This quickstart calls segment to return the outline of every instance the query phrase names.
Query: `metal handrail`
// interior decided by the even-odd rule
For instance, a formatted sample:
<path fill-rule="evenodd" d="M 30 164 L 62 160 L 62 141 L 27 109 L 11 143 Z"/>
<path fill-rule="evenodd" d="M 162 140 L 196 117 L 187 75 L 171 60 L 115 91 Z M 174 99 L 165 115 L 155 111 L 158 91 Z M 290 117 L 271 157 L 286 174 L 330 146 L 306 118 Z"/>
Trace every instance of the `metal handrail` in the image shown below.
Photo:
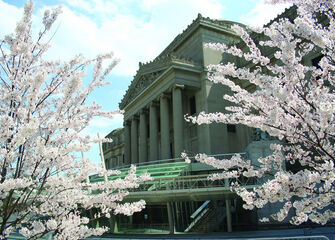
<path fill-rule="evenodd" d="M 194 218 L 210 203 L 210 200 L 205 201 L 190 217 L 191 218 L 193 219 Z"/>
<path fill-rule="evenodd" d="M 140 166 L 144 166 L 148 165 L 165 163 L 182 162 L 186 160 L 182 158 L 170 158 L 168 159 L 164 159 L 160 160 L 150 161 L 138 163 L 134 163 L 120 166 L 112 168 L 112 170 L 117 170 L 125 168 L 129 168 L 131 165 Z M 227 156 L 229 156 L 231 157 L 237 154 L 241 155 L 245 157 L 248 154 L 245 152 L 239 152 L 237 153 L 230 153 L 218 154 L 206 155 L 209 157 L 214 157 L 219 158 Z M 193 161 L 191 162 L 196 162 L 193 155 L 193 157 L 188 157 Z M 224 158 L 223 158 L 221 159 L 226 159 Z"/>
<path fill-rule="evenodd" d="M 206 188 L 211 187 L 211 188 L 216 187 L 225 188 L 230 189 L 230 186 L 226 186 L 224 179 L 212 181 L 213 180 L 208 179 L 208 175 L 191 175 L 187 176 L 169 177 L 163 178 L 159 178 L 141 183 L 139 188 L 129 190 L 132 192 L 149 191 L 173 190 L 196 189 Z M 252 178 L 229 179 L 229 182 L 237 181 L 240 185 L 245 186 L 255 186 L 261 183 L 259 178 L 255 177 L 250 177 Z"/>

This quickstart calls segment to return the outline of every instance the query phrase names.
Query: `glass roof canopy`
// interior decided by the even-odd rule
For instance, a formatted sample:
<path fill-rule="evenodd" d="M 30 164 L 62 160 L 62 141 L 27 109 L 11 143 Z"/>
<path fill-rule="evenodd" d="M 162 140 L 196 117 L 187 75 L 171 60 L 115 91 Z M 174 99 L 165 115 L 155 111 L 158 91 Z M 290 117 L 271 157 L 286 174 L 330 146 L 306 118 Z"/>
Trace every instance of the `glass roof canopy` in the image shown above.
<path fill-rule="evenodd" d="M 167 178 L 171 177 L 171 178 L 187 174 L 189 166 L 189 164 L 184 161 L 180 161 L 176 162 L 175 161 L 173 162 L 161 163 L 157 163 L 146 165 L 140 166 L 136 166 L 136 174 L 137 176 L 142 175 L 145 173 L 149 173 L 151 177 L 155 179 L 162 178 Z M 118 169 L 121 173 L 118 175 L 113 175 L 108 177 L 108 180 L 114 180 L 119 178 L 123 179 L 128 173 L 130 167 L 124 167 L 126 168 Z M 104 181 L 104 177 L 102 176 L 98 176 L 97 174 L 89 177 L 91 183 L 100 182 Z"/>

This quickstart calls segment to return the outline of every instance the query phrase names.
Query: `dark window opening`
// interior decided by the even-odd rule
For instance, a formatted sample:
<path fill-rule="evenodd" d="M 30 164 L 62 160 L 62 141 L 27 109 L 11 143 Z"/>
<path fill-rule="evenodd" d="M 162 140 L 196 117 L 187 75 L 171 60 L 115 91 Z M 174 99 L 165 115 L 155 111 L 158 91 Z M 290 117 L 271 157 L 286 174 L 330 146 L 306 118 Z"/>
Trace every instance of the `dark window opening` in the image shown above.
<path fill-rule="evenodd" d="M 190 111 L 190 115 L 194 115 L 196 112 L 196 105 L 195 96 L 191 96 L 193 97 L 190 97 L 189 102 Z"/>
<path fill-rule="evenodd" d="M 236 126 L 231 124 L 228 124 L 227 127 L 227 131 L 231 133 L 236 133 Z"/>
<path fill-rule="evenodd" d="M 291 173 L 295 174 L 300 171 L 304 169 L 304 168 L 300 163 L 299 161 L 295 161 L 294 163 L 286 162 L 286 171 L 293 172 Z"/>
<path fill-rule="evenodd" d="M 312 65 L 317 68 L 320 69 L 322 68 L 320 67 L 319 63 L 323 57 L 323 55 L 321 55 L 317 57 L 312 59 Z"/>

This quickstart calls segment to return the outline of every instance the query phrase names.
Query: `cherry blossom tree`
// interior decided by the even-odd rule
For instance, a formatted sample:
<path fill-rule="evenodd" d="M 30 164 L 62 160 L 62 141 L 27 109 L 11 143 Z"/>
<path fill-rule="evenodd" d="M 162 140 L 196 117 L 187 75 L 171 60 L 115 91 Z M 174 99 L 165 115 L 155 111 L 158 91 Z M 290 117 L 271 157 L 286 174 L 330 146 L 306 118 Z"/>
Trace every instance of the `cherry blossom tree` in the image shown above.
<path fill-rule="evenodd" d="M 187 120 L 200 124 L 209 124 L 213 122 L 228 124 L 242 124 L 265 132 L 281 141 L 281 144 L 271 144 L 273 154 L 267 157 L 259 158 L 257 164 L 244 159 L 238 155 L 229 160 L 219 160 L 199 153 L 195 158 L 224 171 L 211 176 L 212 179 L 251 177 L 265 178 L 272 174 L 272 178 L 251 190 L 247 190 L 235 182 L 231 186 L 245 202 L 244 209 L 262 208 L 269 203 L 281 202 L 283 207 L 271 216 L 274 220 L 283 221 L 287 216 L 292 224 L 300 224 L 307 221 L 324 224 L 335 218 L 334 206 L 335 196 L 335 172 L 334 168 L 335 152 L 335 80 L 334 76 L 335 66 L 335 0 L 293 0 L 291 1 L 271 1 L 274 2 L 291 2 L 295 4 L 296 12 L 294 19 L 280 18 L 260 29 L 249 30 L 236 25 L 232 28 L 240 37 L 242 43 L 230 46 L 210 42 L 209 47 L 230 55 L 230 59 L 239 59 L 240 66 L 234 62 L 228 62 L 208 67 L 210 80 L 229 87 L 233 93 L 223 97 L 233 104 L 226 108 L 226 113 L 201 113 L 196 117 L 188 117 Z M 297 164 L 301 167 L 295 172 L 286 168 L 291 164 Z"/>
<path fill-rule="evenodd" d="M 82 213 L 94 208 L 96 213 L 94 220 L 102 216 L 109 218 L 112 214 L 120 214 L 130 215 L 144 208 L 145 202 L 121 203 L 123 197 L 128 194 L 127 189 L 136 188 L 140 182 L 150 178 L 146 175 L 136 177 L 135 167 L 131 167 L 127 176 L 122 180 L 92 183 L 89 180 L 89 175 L 96 173 L 107 176 L 119 174 L 118 171 L 105 170 L 91 164 L 88 158 L 79 158 L 78 153 L 88 151 L 91 143 L 102 141 L 107 139 L 92 139 L 88 136 L 84 136 L 81 132 L 93 117 L 100 116 L 112 118 L 115 112 L 103 112 L 97 103 L 89 104 L 85 101 L 90 93 L 96 88 L 107 84 L 106 77 L 118 61 L 110 54 L 103 54 L 90 61 L 81 56 L 77 56 L 68 62 L 53 61 L 42 59 L 49 46 L 49 39 L 43 40 L 60 12 L 59 8 L 44 12 L 42 31 L 38 32 L 37 40 L 34 40 L 32 30 L 32 19 L 33 3 L 29 0 L 24 8 L 24 16 L 17 24 L 14 34 L 4 37 L 0 43 L 0 206 L 0 239 L 6 239 L 14 231 L 18 231 L 28 239 L 36 239 L 51 231 L 55 239 L 72 239 L 85 238 L 91 235 L 100 235 L 108 229 L 105 227 L 89 228 L 88 224 L 92 219 L 85 217 Z M 94 64 L 94 72 L 90 82 L 85 85 L 82 80 L 85 75 L 85 68 Z M 109 60 L 111 64 L 107 68 L 103 68 L 103 60 Z"/>

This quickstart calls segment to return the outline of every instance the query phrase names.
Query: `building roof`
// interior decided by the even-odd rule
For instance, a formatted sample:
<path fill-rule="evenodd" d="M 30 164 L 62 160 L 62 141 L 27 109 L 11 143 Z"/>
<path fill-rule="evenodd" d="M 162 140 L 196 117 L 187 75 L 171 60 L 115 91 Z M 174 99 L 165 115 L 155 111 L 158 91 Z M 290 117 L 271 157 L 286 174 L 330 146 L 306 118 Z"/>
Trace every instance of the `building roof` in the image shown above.
<path fill-rule="evenodd" d="M 225 20 L 211 19 L 207 17 L 204 17 L 200 14 L 198 14 L 197 18 L 189 25 L 187 27 L 181 34 L 177 35 L 173 41 L 167 46 L 157 58 L 161 57 L 162 56 L 170 54 L 177 48 L 200 26 L 206 27 L 215 30 L 222 32 L 223 31 L 227 33 L 229 33 L 233 35 L 236 35 L 234 31 L 231 28 L 231 26 L 237 24 L 242 26 L 246 26 L 243 24 L 231 21 Z"/>
<path fill-rule="evenodd" d="M 231 25 L 238 24 L 244 26 L 243 24 L 238 23 L 230 21 L 212 19 L 203 17 L 200 13 L 198 16 L 181 34 L 177 35 L 173 41 L 153 60 L 149 62 L 145 63 L 139 63 L 139 68 L 124 96 L 119 105 L 120 109 L 124 109 L 128 104 L 133 99 L 137 96 L 148 86 L 156 80 L 158 76 L 162 74 L 165 70 L 174 65 L 182 65 L 192 67 L 200 67 L 201 64 L 197 62 L 192 59 L 181 56 L 176 55 L 175 50 L 179 47 L 184 44 L 187 40 L 199 27 L 203 27 L 214 31 L 232 35 L 235 36 L 237 35 L 231 30 Z"/>

